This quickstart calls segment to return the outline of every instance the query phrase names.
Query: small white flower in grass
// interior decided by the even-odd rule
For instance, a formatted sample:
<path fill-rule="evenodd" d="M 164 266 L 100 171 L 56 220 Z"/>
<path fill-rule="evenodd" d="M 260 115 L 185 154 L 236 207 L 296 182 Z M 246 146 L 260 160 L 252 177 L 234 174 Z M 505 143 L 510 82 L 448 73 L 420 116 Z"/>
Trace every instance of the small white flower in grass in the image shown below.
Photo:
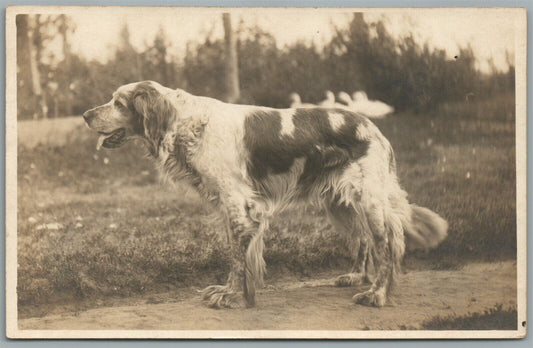
<path fill-rule="evenodd" d="M 95 161 L 99 159 L 99 157 L 96 153 L 95 155 L 94 153 L 93 158 Z"/>
<path fill-rule="evenodd" d="M 441 172 L 445 172 L 445 168 L 443 166 L 441 169 Z"/>
<path fill-rule="evenodd" d="M 446 161 L 446 157 L 444 156 L 442 160 L 445 164 Z"/>
<path fill-rule="evenodd" d="M 83 226 L 84 225 L 79 222 L 77 222 L 75 226 L 76 229 L 82 228 Z"/>
<path fill-rule="evenodd" d="M 147 176 L 151 173 L 147 170 L 145 170 L 141 172 L 141 175 L 146 176 Z"/>
<path fill-rule="evenodd" d="M 34 163 L 31 163 L 30 166 L 31 169 L 35 169 L 36 167 Z"/>
<path fill-rule="evenodd" d="M 83 218 L 79 215 L 77 215 L 75 219 L 77 221 L 83 221 Z"/>
<path fill-rule="evenodd" d="M 103 160 L 103 163 L 107 165 L 108 163 L 109 165 L 109 160 L 106 156 Z"/>
<path fill-rule="evenodd" d="M 48 223 L 47 225 L 46 223 L 46 228 L 49 230 L 58 230 L 63 227 L 60 223 Z"/>
<path fill-rule="evenodd" d="M 466 175 L 466 179 L 469 179 L 471 176 L 470 172 L 467 172 Z"/>
<path fill-rule="evenodd" d="M 36 227 L 36 230 L 41 230 L 45 229 L 50 230 L 58 230 L 64 227 L 60 224 L 58 223 L 47 223 L 45 224 L 41 224 Z"/>
<path fill-rule="evenodd" d="M 118 227 L 117 224 L 113 223 L 109 225 L 109 228 L 112 229 L 116 229 Z"/>
<path fill-rule="evenodd" d="M 472 154 L 475 155 L 476 155 L 476 150 L 474 147 L 472 150 Z"/>
<path fill-rule="evenodd" d="M 28 220 L 29 223 L 33 223 L 32 224 L 37 222 L 37 220 L 33 217 L 29 217 Z"/>
<path fill-rule="evenodd" d="M 59 171 L 58 174 L 59 177 L 63 177 L 64 176 L 64 172 L 63 171 Z"/>

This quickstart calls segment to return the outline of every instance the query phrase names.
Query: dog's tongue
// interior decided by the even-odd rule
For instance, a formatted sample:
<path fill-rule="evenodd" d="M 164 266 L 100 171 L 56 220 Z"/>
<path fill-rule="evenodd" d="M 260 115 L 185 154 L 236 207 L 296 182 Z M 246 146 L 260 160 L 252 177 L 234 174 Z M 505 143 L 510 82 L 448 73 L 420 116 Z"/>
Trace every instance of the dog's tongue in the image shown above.
<path fill-rule="evenodd" d="M 103 143 L 104 143 L 105 139 L 109 137 L 111 135 L 100 135 L 97 141 L 96 149 L 98 152 L 101 148 Z"/>
<path fill-rule="evenodd" d="M 102 146 L 108 148 L 115 148 L 121 146 L 125 142 L 125 138 L 126 132 L 124 128 L 120 128 L 108 134 L 101 134 L 98 139 L 96 148 L 97 152 Z"/>

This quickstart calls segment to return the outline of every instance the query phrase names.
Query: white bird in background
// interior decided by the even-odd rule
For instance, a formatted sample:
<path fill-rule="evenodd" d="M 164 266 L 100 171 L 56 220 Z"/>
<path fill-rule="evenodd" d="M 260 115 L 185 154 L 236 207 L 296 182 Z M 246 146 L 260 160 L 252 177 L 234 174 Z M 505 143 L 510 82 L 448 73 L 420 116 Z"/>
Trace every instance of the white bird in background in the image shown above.
<path fill-rule="evenodd" d="M 330 108 L 332 107 L 344 109 L 360 113 L 370 118 L 383 118 L 394 111 L 394 108 L 381 101 L 375 100 L 368 100 L 367 94 L 363 91 L 357 91 L 353 93 L 353 101 L 348 93 L 342 91 L 337 94 L 337 98 L 341 103 L 337 103 L 335 100 L 335 95 L 329 90 L 325 92 L 326 99 L 318 103 L 317 105 L 308 103 L 302 103 L 299 94 L 295 93 L 291 93 L 290 98 L 291 101 L 290 108 L 300 108 L 323 107 Z"/>
<path fill-rule="evenodd" d="M 368 97 L 366 93 L 367 92 L 361 91 L 357 91 L 353 93 L 353 101 L 356 102 L 368 101 Z"/>
<path fill-rule="evenodd" d="M 366 93 L 363 91 L 357 91 L 353 93 L 353 100 L 349 107 L 351 111 L 357 112 L 361 113 L 370 118 L 383 118 L 388 115 L 394 112 L 394 108 L 381 101 L 377 100 L 369 100 Z"/>
<path fill-rule="evenodd" d="M 336 102 L 334 93 L 329 90 L 325 92 L 326 98 L 326 99 L 322 101 L 319 104 L 318 103 L 319 107 L 330 108 L 337 108 L 349 110 L 349 108 L 347 105 Z"/>
<path fill-rule="evenodd" d="M 394 111 L 394 108 L 380 101 L 374 100 L 368 100 L 367 94 L 363 91 L 357 91 L 353 93 L 353 100 L 348 93 L 342 91 L 337 94 L 338 100 L 345 104 L 346 104 L 346 108 L 352 111 L 360 113 L 370 118 L 382 118 Z"/>
<path fill-rule="evenodd" d="M 303 103 L 301 102 L 301 98 L 299 94 L 295 92 L 294 92 L 290 94 L 290 102 L 291 100 L 290 108 L 309 108 L 316 107 L 316 105 L 307 103 Z"/>
<path fill-rule="evenodd" d="M 328 90 L 328 91 L 325 92 L 326 99 L 318 103 L 319 106 L 326 107 L 331 107 L 335 106 L 335 97 L 334 93 Z"/>
<path fill-rule="evenodd" d="M 349 95 L 349 94 L 343 91 L 342 91 L 337 94 L 337 99 L 344 104 L 349 107 L 353 104 L 353 101 Z"/>
<path fill-rule="evenodd" d="M 296 108 L 300 107 L 301 103 L 301 99 L 298 93 L 292 92 L 289 97 L 291 103 L 290 106 L 292 108 Z"/>

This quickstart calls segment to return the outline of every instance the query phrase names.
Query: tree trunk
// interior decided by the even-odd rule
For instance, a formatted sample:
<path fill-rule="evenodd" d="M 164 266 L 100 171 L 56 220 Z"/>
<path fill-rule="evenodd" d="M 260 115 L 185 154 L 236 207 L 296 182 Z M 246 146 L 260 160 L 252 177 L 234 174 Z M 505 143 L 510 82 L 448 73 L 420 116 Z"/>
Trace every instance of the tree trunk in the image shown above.
<path fill-rule="evenodd" d="M 223 13 L 223 21 L 225 36 L 225 64 L 226 100 L 227 102 L 234 103 L 240 99 L 240 93 L 238 71 L 238 61 L 235 36 L 232 31 L 231 18 L 229 13 Z"/>
<path fill-rule="evenodd" d="M 61 14 L 60 19 L 58 31 L 62 37 L 62 48 L 64 59 L 64 68 L 69 74 L 71 71 L 71 53 L 69 41 L 68 36 L 68 29 L 69 29 L 67 16 Z M 66 116 L 72 116 L 72 100 L 70 86 L 70 82 L 67 80 L 64 85 L 61 92 L 64 97 L 64 102 L 65 112 Z"/>
<path fill-rule="evenodd" d="M 42 46 L 41 48 L 42 40 L 40 30 L 40 16 L 36 15 L 33 22 L 32 31 L 31 29 L 28 42 L 30 55 L 30 63 L 32 82 L 32 90 L 38 101 L 40 113 L 36 111 L 34 114 L 34 118 L 38 118 L 39 114 L 44 118 L 48 118 L 48 108 L 46 102 L 46 98 L 42 90 L 40 72 L 38 66 L 40 59 Z"/>
<path fill-rule="evenodd" d="M 30 36 L 29 19 L 27 14 L 20 14 L 16 16 L 17 36 L 17 113 L 19 118 L 27 116 L 35 112 L 36 99 L 35 101 L 32 85 L 32 67 L 30 59 L 31 52 L 30 48 L 31 42 Z"/>

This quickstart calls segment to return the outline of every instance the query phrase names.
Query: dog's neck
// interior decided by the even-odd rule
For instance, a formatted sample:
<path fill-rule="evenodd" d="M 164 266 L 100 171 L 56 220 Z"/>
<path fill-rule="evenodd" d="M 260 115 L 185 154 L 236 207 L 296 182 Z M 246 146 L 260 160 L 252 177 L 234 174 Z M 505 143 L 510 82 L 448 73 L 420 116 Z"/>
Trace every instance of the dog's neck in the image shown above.
<path fill-rule="evenodd" d="M 215 202 L 218 201 L 218 195 L 209 191 L 204 185 L 201 178 L 193 164 L 193 159 L 201 143 L 203 132 L 208 120 L 202 113 L 196 113 L 188 112 L 189 108 L 194 108 L 195 104 L 193 98 L 197 98 L 185 92 L 184 94 L 178 95 L 174 98 L 167 96 L 175 107 L 181 107 L 181 112 L 179 112 L 174 123 L 170 128 L 161 141 L 156 151 L 151 152 L 156 161 L 158 169 L 164 180 L 173 182 L 184 181 L 192 185 L 205 198 L 209 201 Z M 197 112 L 202 110 L 195 109 Z"/>

